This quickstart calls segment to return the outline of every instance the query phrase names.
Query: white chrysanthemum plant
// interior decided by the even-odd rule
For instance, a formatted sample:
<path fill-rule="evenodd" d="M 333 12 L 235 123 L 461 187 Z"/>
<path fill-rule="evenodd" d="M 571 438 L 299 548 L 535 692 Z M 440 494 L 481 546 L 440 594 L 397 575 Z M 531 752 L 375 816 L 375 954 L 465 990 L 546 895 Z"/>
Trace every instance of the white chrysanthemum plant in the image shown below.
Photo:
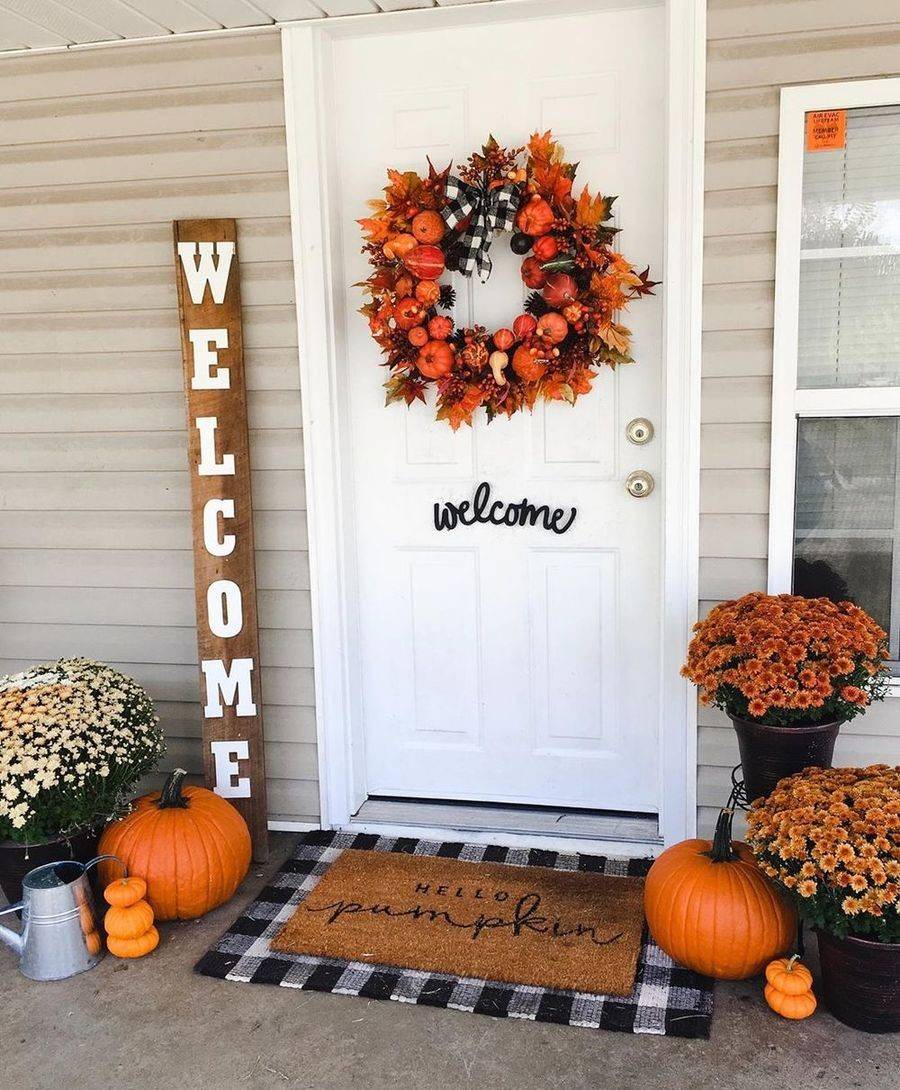
<path fill-rule="evenodd" d="M 139 779 L 157 766 L 166 746 L 151 699 L 134 680 L 103 664 L 86 659 L 63 659 L 0 678 L 0 839 L 33 845 L 102 825 L 127 811 L 129 798 Z"/>

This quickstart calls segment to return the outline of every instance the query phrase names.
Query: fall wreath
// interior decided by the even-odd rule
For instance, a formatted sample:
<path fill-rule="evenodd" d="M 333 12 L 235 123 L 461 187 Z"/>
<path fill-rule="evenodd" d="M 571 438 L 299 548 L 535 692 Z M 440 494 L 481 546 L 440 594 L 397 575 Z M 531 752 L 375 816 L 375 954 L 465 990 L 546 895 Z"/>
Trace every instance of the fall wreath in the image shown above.
<path fill-rule="evenodd" d="M 457 175 L 435 169 L 429 158 L 427 175 L 389 170 L 385 198 L 369 202 L 372 215 L 360 220 L 365 240 L 363 250 L 374 270 L 362 286 L 370 298 L 361 309 L 389 367 L 386 403 L 424 401 L 430 383 L 437 389 L 437 417 L 456 429 L 483 406 L 489 418 L 532 408 L 539 398 L 571 402 L 588 392 L 601 367 L 630 363 L 630 331 L 616 319 L 631 300 L 653 292 L 648 268 L 640 274 L 612 245 L 618 230 L 610 224 L 613 198 L 591 194 L 585 186 L 577 200 L 572 193 L 577 165 L 566 162 L 564 150 L 549 132 L 533 135 L 525 148 L 503 148 L 491 137 L 479 153 L 472 154 Z M 454 305 L 454 288 L 438 282 L 444 270 L 487 279 L 491 268 L 489 248 L 497 231 L 512 231 L 511 249 L 524 258 L 520 275 L 531 292 L 523 311 L 508 326 L 490 332 L 481 325 L 457 329 L 447 313 Z"/>

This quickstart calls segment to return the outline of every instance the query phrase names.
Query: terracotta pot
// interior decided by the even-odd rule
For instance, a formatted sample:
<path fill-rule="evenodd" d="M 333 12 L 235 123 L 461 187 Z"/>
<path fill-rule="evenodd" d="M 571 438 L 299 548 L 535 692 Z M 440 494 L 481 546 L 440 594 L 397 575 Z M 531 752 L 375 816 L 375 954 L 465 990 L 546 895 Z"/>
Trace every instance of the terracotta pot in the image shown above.
<path fill-rule="evenodd" d="M 822 999 L 834 1016 L 849 1026 L 870 1033 L 900 1032 L 900 943 L 880 943 L 850 936 L 841 938 L 817 929 L 822 979 Z"/>
<path fill-rule="evenodd" d="M 22 899 L 22 879 L 30 870 L 43 864 L 66 859 L 72 859 L 85 863 L 96 856 L 100 831 L 92 829 L 79 831 L 66 838 L 61 837 L 51 841 L 27 845 L 10 841 L 0 841 L 0 887 L 10 903 L 15 903 Z"/>
<path fill-rule="evenodd" d="M 841 724 L 837 721 L 795 725 L 787 727 L 771 726 L 731 716 L 738 739 L 745 789 L 750 800 L 769 795 L 780 779 L 800 771 L 807 766 L 831 768 L 834 746 Z"/>

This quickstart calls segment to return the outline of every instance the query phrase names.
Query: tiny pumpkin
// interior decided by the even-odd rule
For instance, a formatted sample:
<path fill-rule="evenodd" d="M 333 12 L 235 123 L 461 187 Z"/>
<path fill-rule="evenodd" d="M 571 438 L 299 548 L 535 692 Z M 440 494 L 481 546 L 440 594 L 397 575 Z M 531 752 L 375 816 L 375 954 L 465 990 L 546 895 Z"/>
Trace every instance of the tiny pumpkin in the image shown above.
<path fill-rule="evenodd" d="M 393 259 L 402 260 L 404 256 L 418 245 L 416 238 L 412 234 L 406 233 L 402 233 L 397 235 L 384 244 L 383 251 L 388 258 Z"/>
<path fill-rule="evenodd" d="M 537 320 L 533 315 L 526 313 L 522 313 L 514 320 L 513 327 L 513 332 L 515 337 L 520 340 L 525 340 L 533 334 L 536 328 Z"/>
<path fill-rule="evenodd" d="M 522 264 L 520 272 L 523 281 L 528 288 L 535 289 L 539 289 L 543 287 L 547 280 L 547 274 L 542 267 L 539 259 L 533 256 L 529 256 Z"/>
<path fill-rule="evenodd" d="M 790 995 L 780 991 L 771 984 L 766 984 L 764 991 L 766 1001 L 773 1011 L 783 1017 L 790 1020 L 802 1020 L 812 1015 L 817 1007 L 817 1001 L 811 990 L 795 995 Z"/>
<path fill-rule="evenodd" d="M 418 325 L 410 329 L 407 334 L 407 338 L 410 344 L 416 347 L 421 347 L 429 341 L 429 336 L 428 332 L 423 325 Z"/>
<path fill-rule="evenodd" d="M 132 813 L 106 827 L 100 842 L 100 853 L 114 855 L 126 865 L 129 873 L 145 878 L 147 886 L 147 898 L 157 920 L 190 919 L 200 916 L 230 899 L 248 870 L 251 857 L 251 841 L 246 822 L 232 805 L 208 789 L 182 785 L 186 772 L 177 768 L 168 778 L 162 792 L 146 795 L 136 800 Z M 115 863 L 100 863 L 101 880 L 108 884 L 115 876 Z"/>
<path fill-rule="evenodd" d="M 442 216 L 436 211 L 427 210 L 419 213 L 412 219 L 412 233 L 418 242 L 428 244 L 439 242 L 445 233 L 445 225 Z"/>
<path fill-rule="evenodd" d="M 397 301 L 393 308 L 393 316 L 397 325 L 401 330 L 408 331 L 414 326 L 422 324 L 425 316 L 425 309 L 419 301 L 410 296 Z"/>
<path fill-rule="evenodd" d="M 775 959 L 767 965 L 765 972 L 767 983 L 783 993 L 789 995 L 799 995 L 811 989 L 813 981 L 812 975 L 809 969 L 799 961 L 799 954 L 791 957 Z"/>
<path fill-rule="evenodd" d="M 108 936 L 120 939 L 136 939 L 145 933 L 154 924 L 154 916 L 152 908 L 144 899 L 128 906 L 122 907 L 113 906 L 107 910 L 104 920 L 104 927 Z"/>
<path fill-rule="evenodd" d="M 107 940 L 107 947 L 114 956 L 121 958 L 140 958 L 153 951 L 159 943 L 159 934 L 156 926 L 152 926 L 138 938 L 127 939 L 109 936 Z"/>
<path fill-rule="evenodd" d="M 541 317 L 538 321 L 536 329 L 537 336 L 552 344 L 558 344 L 565 340 L 568 333 L 568 324 L 565 318 L 557 312 L 551 311 Z"/>
<path fill-rule="evenodd" d="M 498 350 L 505 352 L 512 347 L 516 339 L 512 330 L 504 327 L 496 331 L 493 335 L 493 340 L 495 345 Z"/>
<path fill-rule="evenodd" d="M 110 906 L 125 908 L 135 904 L 146 897 L 147 887 L 145 880 L 137 876 L 129 876 L 117 879 L 107 885 L 104 891 L 104 898 Z"/>
<path fill-rule="evenodd" d="M 535 348 L 530 348 L 521 344 L 516 350 L 513 356 L 512 367 L 517 376 L 525 382 L 535 382 L 542 378 L 546 371 L 546 362 L 539 357 Z"/>
<path fill-rule="evenodd" d="M 448 374 L 452 369 L 455 358 L 453 347 L 443 340 L 430 340 L 422 348 L 416 361 L 417 368 L 427 378 L 438 379 Z"/>
<path fill-rule="evenodd" d="M 554 222 L 555 215 L 549 203 L 538 195 L 534 194 L 529 201 L 523 204 L 517 213 L 516 224 L 519 231 L 531 236 L 540 236 L 549 232 Z"/>
<path fill-rule="evenodd" d="M 453 330 L 453 323 L 451 319 L 443 315 L 436 315 L 428 321 L 427 329 L 431 339 L 440 340 L 445 340 L 449 337 Z"/>

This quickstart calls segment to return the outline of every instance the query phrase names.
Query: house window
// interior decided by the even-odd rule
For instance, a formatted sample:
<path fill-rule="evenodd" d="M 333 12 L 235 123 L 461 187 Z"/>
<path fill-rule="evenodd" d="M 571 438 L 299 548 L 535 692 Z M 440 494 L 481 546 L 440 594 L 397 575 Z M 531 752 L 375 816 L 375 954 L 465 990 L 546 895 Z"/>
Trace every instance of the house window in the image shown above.
<path fill-rule="evenodd" d="M 781 94 L 769 551 L 769 590 L 852 600 L 867 610 L 889 633 L 894 672 L 900 674 L 900 78 L 787 88 Z"/>

